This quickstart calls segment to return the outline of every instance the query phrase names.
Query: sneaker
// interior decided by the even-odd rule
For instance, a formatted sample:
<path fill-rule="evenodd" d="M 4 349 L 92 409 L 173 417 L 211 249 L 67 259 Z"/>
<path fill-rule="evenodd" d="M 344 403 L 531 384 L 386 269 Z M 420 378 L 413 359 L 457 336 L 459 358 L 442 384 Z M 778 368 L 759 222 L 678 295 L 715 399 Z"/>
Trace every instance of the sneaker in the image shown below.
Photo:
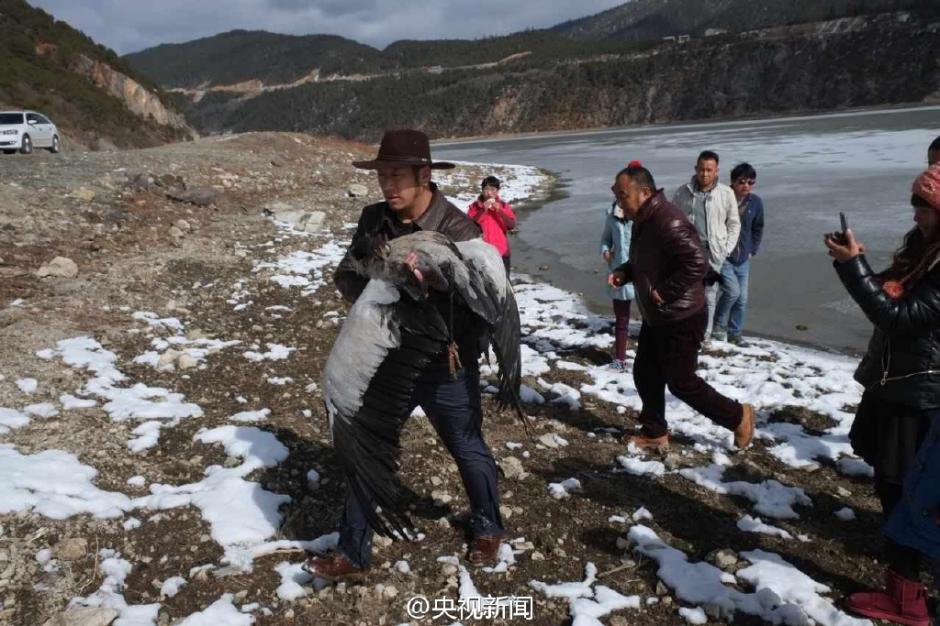
<path fill-rule="evenodd" d="M 741 335 L 737 335 L 729 335 L 727 339 L 728 342 L 737 346 L 746 348 L 747 344 Z"/>
<path fill-rule="evenodd" d="M 716 327 L 711 334 L 711 339 L 714 341 L 726 341 L 730 340 L 727 331 L 724 329 Z"/>
<path fill-rule="evenodd" d="M 627 364 L 625 360 L 614 359 L 611 363 L 606 366 L 606 369 L 611 371 L 618 372 L 623 372 L 627 371 Z"/>

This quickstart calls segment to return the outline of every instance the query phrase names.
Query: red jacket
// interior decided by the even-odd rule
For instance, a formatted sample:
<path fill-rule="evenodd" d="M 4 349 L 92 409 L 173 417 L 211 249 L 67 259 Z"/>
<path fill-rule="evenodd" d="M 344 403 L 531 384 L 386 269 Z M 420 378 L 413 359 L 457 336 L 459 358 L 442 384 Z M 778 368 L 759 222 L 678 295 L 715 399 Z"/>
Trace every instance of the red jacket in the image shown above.
<path fill-rule="evenodd" d="M 468 210 L 468 216 L 479 224 L 482 229 L 484 241 L 494 246 L 504 258 L 510 255 L 509 241 L 505 233 L 515 227 L 516 217 L 509 204 L 497 198 L 498 206 L 495 210 L 490 211 L 485 208 L 483 202 L 478 199 L 471 204 Z"/>

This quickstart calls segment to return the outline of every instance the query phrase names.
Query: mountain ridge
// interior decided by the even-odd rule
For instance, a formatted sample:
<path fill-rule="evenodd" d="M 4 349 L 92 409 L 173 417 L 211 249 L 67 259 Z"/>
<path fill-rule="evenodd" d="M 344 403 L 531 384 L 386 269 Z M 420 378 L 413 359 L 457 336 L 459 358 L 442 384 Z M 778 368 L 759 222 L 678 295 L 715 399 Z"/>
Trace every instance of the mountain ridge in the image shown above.
<path fill-rule="evenodd" d="M 167 107 L 161 97 L 160 88 L 115 53 L 63 22 L 21 0 L 0 0 L 0 30 L 5 34 L 0 40 L 0 108 L 40 110 L 50 116 L 63 134 L 66 146 L 82 146 L 94 148 L 149 146 L 183 138 L 194 133 L 180 113 Z"/>

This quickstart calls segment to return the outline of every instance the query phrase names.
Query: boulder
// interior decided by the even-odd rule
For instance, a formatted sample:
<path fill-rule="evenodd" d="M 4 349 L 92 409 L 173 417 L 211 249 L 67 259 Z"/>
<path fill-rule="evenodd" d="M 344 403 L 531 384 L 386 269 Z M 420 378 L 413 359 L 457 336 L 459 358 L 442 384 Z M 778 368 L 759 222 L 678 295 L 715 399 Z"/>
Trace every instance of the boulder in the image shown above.
<path fill-rule="evenodd" d="M 96 192 L 93 190 L 88 188 L 84 187 L 80 187 L 72 192 L 72 197 L 81 200 L 85 202 L 90 202 L 94 200 L 96 196 Z"/>
<path fill-rule="evenodd" d="M 73 607 L 51 618 L 44 623 L 44 626 L 108 626 L 118 618 L 119 614 L 116 610 L 108 608 L 92 607 Z"/>
<path fill-rule="evenodd" d="M 55 257 L 52 261 L 40 267 L 36 274 L 38 277 L 43 278 L 48 276 L 68 278 L 75 278 L 78 274 L 78 267 L 76 263 L 67 257 Z"/>
<path fill-rule="evenodd" d="M 175 201 L 189 203 L 198 206 L 203 207 L 212 205 L 221 197 L 221 193 L 217 190 L 210 187 L 197 187 L 189 190 L 171 190 L 166 193 L 167 197 Z"/>
<path fill-rule="evenodd" d="M 506 478 L 510 480 L 522 480 L 528 475 L 524 470 L 522 463 L 517 457 L 506 457 L 499 464 Z"/>
<path fill-rule="evenodd" d="M 368 193 L 368 188 L 364 185 L 360 183 L 354 183 L 349 186 L 347 192 L 349 196 L 353 198 L 366 196 Z"/>
<path fill-rule="evenodd" d="M 56 546 L 55 553 L 56 558 L 65 561 L 75 561 L 81 559 L 87 554 L 88 548 L 88 544 L 87 539 L 81 537 L 65 538 Z"/>

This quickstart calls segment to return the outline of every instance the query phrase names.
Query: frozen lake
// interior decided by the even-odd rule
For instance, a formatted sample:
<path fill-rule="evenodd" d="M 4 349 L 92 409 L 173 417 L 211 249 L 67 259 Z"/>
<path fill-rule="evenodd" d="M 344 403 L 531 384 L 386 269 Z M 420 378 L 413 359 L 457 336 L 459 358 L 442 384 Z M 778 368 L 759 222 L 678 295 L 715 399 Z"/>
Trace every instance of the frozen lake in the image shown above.
<path fill-rule="evenodd" d="M 434 158 L 537 166 L 559 173 L 568 194 L 522 217 L 514 244 L 514 268 L 545 277 L 561 287 L 581 292 L 592 306 L 604 310 L 608 308 L 604 287 L 606 269 L 597 252 L 605 211 L 612 199 L 609 188 L 616 172 L 630 159 L 641 159 L 670 197 L 676 188 L 690 179 L 698 152 L 712 148 L 720 154 L 720 179 L 725 184 L 734 165 L 747 160 L 758 172 L 756 191 L 765 203 L 765 234 L 761 252 L 752 265 L 750 299 L 745 332 L 845 349 L 863 350 L 871 329 L 838 282 L 822 242 L 822 234 L 839 226 L 838 212 L 845 212 L 856 235 L 866 244 L 873 266 L 880 270 L 913 222 L 909 201 L 911 180 L 926 167 L 926 147 L 940 132 L 940 106 L 766 120 L 661 126 L 559 134 L 534 135 L 435 145 Z"/>

